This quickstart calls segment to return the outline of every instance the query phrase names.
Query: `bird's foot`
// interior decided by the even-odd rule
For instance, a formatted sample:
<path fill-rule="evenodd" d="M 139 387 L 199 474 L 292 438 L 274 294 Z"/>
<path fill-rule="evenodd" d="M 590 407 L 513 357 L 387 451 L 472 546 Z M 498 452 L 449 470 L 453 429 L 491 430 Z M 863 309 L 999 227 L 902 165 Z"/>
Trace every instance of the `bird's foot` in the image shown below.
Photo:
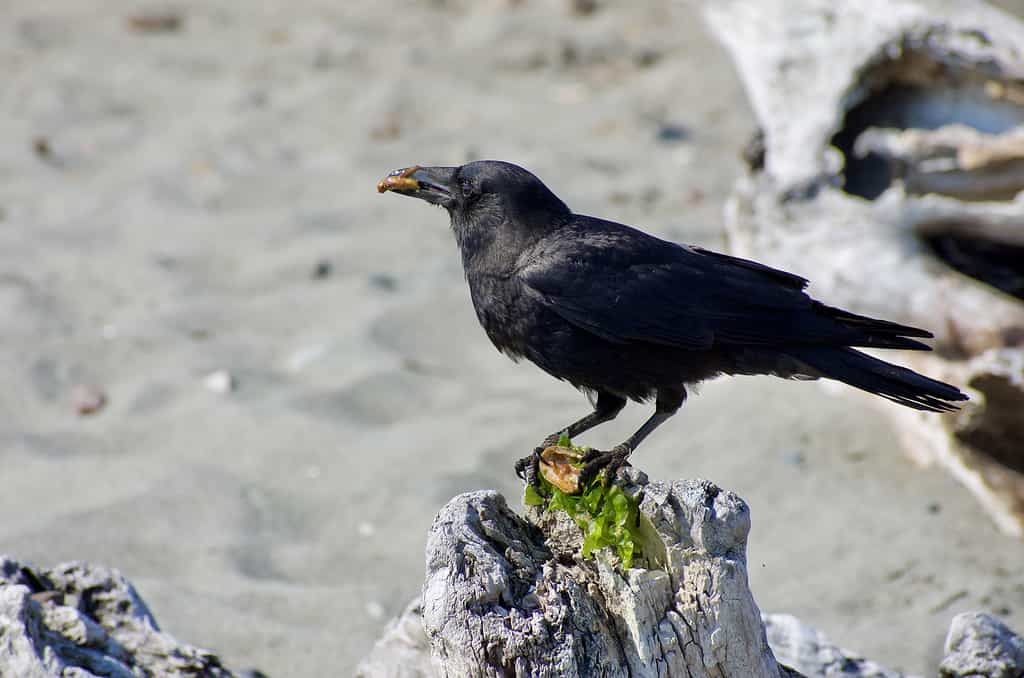
<path fill-rule="evenodd" d="M 539 470 L 540 466 L 541 454 L 546 447 L 536 447 L 532 454 L 518 460 L 515 465 L 515 473 L 528 485 L 533 486 L 535 490 L 540 490 Z"/>
<path fill-rule="evenodd" d="M 583 466 L 579 475 L 579 486 L 583 488 L 588 486 L 602 469 L 607 471 L 606 478 L 613 482 L 620 467 L 629 466 L 628 458 L 632 451 L 629 446 L 621 444 L 607 451 L 591 450 L 582 458 Z"/>

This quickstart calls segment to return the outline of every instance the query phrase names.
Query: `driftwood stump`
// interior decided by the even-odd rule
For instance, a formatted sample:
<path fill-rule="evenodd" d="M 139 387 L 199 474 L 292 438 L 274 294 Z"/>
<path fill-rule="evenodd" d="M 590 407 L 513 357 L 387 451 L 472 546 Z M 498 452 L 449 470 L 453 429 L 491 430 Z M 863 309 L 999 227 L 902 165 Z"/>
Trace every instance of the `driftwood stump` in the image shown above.
<path fill-rule="evenodd" d="M 641 496 L 642 560 L 647 567 L 620 572 L 610 554 L 600 552 L 592 562 L 578 558 L 582 541 L 579 529 L 561 512 L 529 511 L 529 523 L 510 511 L 500 494 L 480 492 L 460 496 L 447 505 L 437 517 L 427 547 L 427 577 L 424 586 L 424 624 L 435 658 L 447 676 L 515 675 L 520 676 L 723 676 L 776 677 L 782 675 L 767 645 L 758 610 L 747 586 L 745 547 L 750 524 L 749 510 L 743 500 L 704 481 L 633 485 Z"/>
<path fill-rule="evenodd" d="M 939 416 L 915 412 L 877 401 L 898 427 L 905 448 L 917 462 L 941 464 L 972 492 L 1006 534 L 1024 536 L 1024 292 L 1024 22 L 975 0 L 864 0 L 851 4 L 818 0 L 717 0 L 704 3 L 707 22 L 734 59 L 762 131 L 749 156 L 750 173 L 740 178 L 726 208 L 726 226 L 732 251 L 810 278 L 813 294 L 824 302 L 934 331 L 935 353 L 886 353 L 884 357 L 965 388 L 972 399 L 959 414 Z"/>
<path fill-rule="evenodd" d="M 427 572 L 421 605 L 413 604 L 359 671 L 362 676 L 597 676 L 778 677 L 796 674 L 778 666 L 768 646 L 760 614 L 747 585 L 746 540 L 750 527 L 749 507 L 738 497 L 703 480 L 648 484 L 642 473 L 626 468 L 619 473 L 631 494 L 639 499 L 642 545 L 633 567 L 623 572 L 616 556 L 606 549 L 587 561 L 580 556 L 582 533 L 564 512 L 529 508 L 525 519 L 512 512 L 501 495 L 489 490 L 457 496 L 440 511 L 427 540 Z M 416 655 L 429 645 L 433 659 L 430 674 Z M 415 635 L 415 619 L 421 611 L 423 636 Z M 404 655 L 402 663 L 387 661 L 387 655 Z"/>

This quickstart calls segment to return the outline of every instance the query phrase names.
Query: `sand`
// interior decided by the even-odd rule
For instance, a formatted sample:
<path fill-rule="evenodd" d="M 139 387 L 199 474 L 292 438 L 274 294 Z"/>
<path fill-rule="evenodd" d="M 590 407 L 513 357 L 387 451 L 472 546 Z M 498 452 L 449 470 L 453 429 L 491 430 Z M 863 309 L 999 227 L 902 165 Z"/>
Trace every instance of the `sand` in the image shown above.
<path fill-rule="evenodd" d="M 233 667 L 257 666 L 271 676 L 346 675 L 421 584 L 425 535 L 435 511 L 456 492 L 489 487 L 520 496 L 511 465 L 542 437 L 587 411 L 586 401 L 570 387 L 496 354 L 476 324 L 445 214 L 412 200 L 375 193 L 375 181 L 396 167 L 498 157 L 530 167 L 576 210 L 633 223 L 662 236 L 722 249 L 721 210 L 754 121 L 725 54 L 711 41 L 692 7 L 668 2 L 618 3 L 578 17 L 565 1 L 233 2 L 9 1 L 0 20 L 0 135 L 0 380 L 0 551 L 43 566 L 80 558 L 117 567 L 134 581 L 167 632 L 218 652 Z M 1024 631 L 1024 545 L 999 535 L 964 490 L 938 471 L 916 469 L 904 458 L 885 419 L 857 393 L 762 378 L 739 378 L 707 384 L 634 458 L 653 478 L 705 477 L 746 497 L 754 513 L 749 555 L 753 591 L 763 610 L 794 613 L 841 643 L 897 668 L 928 673 L 951 615 L 966 609 L 991 609 Z M 579 441 L 601 447 L 618 442 L 650 413 L 633 405 L 619 419 Z M 130 16 L 169 9 L 182 23 L 165 32 L 133 29 Z M 92 416 L 76 414 L 75 386 L 102 388 L 108 402 Z M 234 391 L 211 390 L 205 378 L 219 369 L 233 375 Z"/>

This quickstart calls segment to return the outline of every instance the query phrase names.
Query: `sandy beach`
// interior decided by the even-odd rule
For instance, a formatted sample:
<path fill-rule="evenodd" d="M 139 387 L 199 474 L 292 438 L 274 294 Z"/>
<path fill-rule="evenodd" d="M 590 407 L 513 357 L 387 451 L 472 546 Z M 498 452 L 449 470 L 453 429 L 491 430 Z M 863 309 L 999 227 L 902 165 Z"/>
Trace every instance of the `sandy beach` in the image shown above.
<path fill-rule="evenodd" d="M 589 14 L 562 0 L 421 0 L 413 2 L 95 2 L 10 0 L 0 19 L 0 65 L 6 77 L 0 103 L 0 348 L 0 552 L 43 566 L 77 558 L 117 567 L 135 583 L 166 632 L 219 653 L 228 667 L 257 667 L 271 677 L 349 675 L 386 624 L 420 589 L 426 531 L 439 507 L 458 492 L 495 487 L 516 504 L 522 492 L 512 464 L 549 432 L 588 411 L 587 401 L 569 386 L 496 353 L 476 323 L 445 212 L 374 190 L 376 181 L 393 168 L 498 157 L 531 168 L 576 211 L 633 224 L 664 237 L 724 250 L 721 212 L 755 123 L 727 56 L 709 36 L 693 6 L 672 2 L 600 3 Z M 938 470 L 916 468 L 903 455 L 888 421 L 860 393 L 765 378 L 737 378 L 705 384 L 632 460 L 654 478 L 704 477 L 745 497 L 754 515 L 748 558 L 752 589 L 762 611 L 793 613 L 846 646 L 893 668 L 932 674 L 949 621 L 957 611 L 987 609 L 1024 632 L 1024 544 L 1000 535 L 965 490 Z M 648 408 L 632 404 L 620 418 L 579 441 L 596 447 L 618 442 L 649 415 Z M 83 384 L 106 396 L 97 412 L 79 415 Z"/>

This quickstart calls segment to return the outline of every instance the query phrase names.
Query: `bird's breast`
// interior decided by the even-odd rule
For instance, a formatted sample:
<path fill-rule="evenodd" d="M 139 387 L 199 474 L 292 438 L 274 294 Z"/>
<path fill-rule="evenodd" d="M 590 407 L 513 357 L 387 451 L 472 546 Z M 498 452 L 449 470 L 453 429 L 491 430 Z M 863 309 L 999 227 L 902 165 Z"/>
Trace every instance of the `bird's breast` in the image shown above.
<path fill-rule="evenodd" d="M 491 274 L 467 274 L 472 301 L 478 320 L 489 338 L 498 349 L 516 358 L 524 356 L 531 332 L 531 312 L 520 285 L 510 276 Z"/>

